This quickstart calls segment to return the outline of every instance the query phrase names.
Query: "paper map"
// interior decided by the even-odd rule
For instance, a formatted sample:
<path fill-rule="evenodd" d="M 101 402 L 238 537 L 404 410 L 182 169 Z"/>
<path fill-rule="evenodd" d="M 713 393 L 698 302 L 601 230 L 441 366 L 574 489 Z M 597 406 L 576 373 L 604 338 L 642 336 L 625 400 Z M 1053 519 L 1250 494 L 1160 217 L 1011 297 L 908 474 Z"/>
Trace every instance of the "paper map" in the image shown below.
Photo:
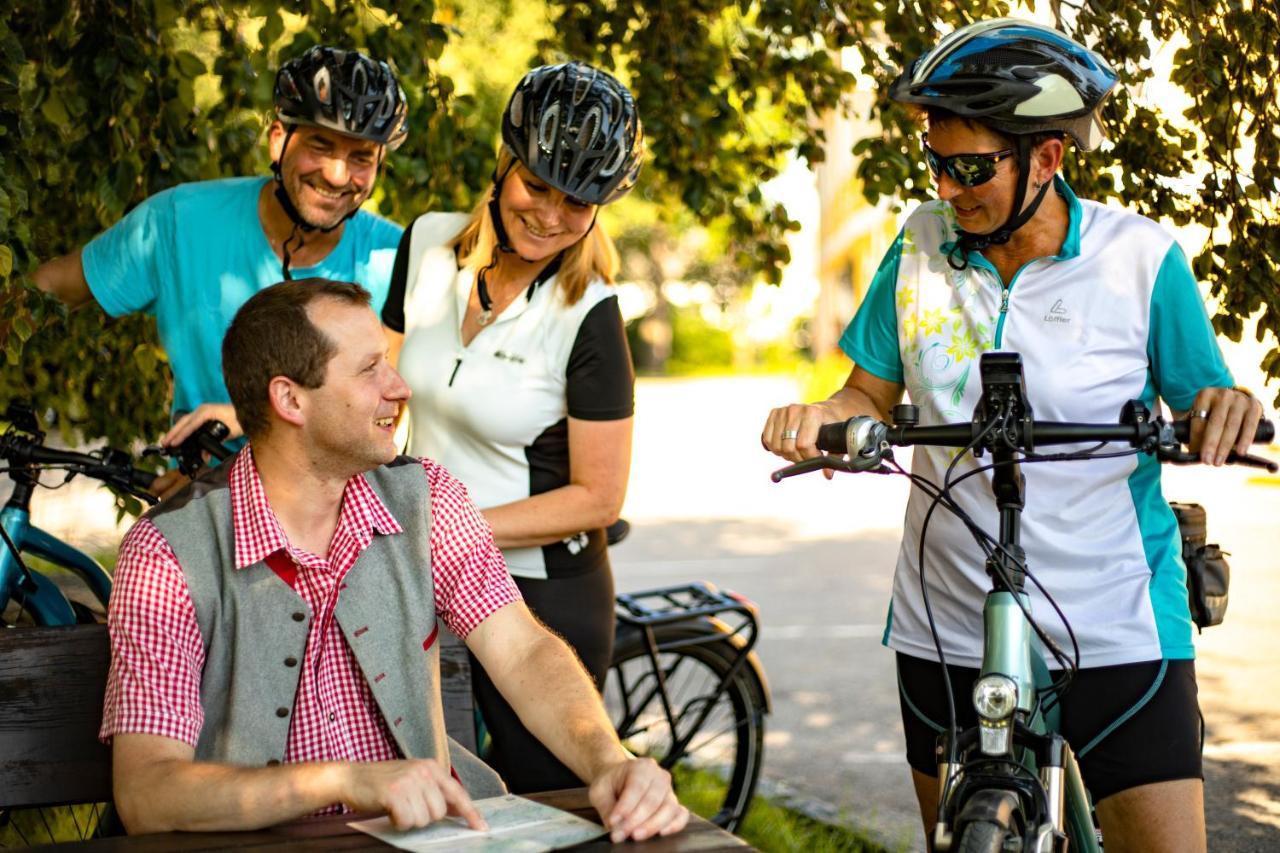
<path fill-rule="evenodd" d="M 424 828 L 406 831 L 396 831 L 388 817 L 352 822 L 349 826 L 403 850 L 425 853 L 437 853 L 444 850 L 477 853 L 492 851 L 511 851 L 515 853 L 541 853 L 575 845 L 602 836 L 605 831 L 601 826 L 564 811 L 514 795 L 507 795 L 474 801 L 475 805 L 490 827 L 486 833 L 472 830 L 459 818 L 447 818 Z"/>

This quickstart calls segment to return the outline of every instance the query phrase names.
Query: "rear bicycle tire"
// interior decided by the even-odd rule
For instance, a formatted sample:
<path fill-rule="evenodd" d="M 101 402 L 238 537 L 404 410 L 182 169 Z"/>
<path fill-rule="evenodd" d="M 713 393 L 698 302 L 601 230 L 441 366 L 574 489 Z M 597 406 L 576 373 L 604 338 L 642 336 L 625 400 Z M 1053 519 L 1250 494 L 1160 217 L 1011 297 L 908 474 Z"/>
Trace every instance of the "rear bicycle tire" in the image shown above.
<path fill-rule="evenodd" d="M 749 808 L 763 763 L 765 698 L 763 688 L 753 670 L 744 662 L 713 706 L 702 725 L 689 741 L 687 753 L 673 763 L 720 776 L 725 786 L 723 795 L 716 794 L 716 812 L 709 820 L 732 832 L 740 826 Z M 636 754 L 648 756 L 667 766 L 675 738 L 664 710 L 642 634 L 629 632 L 619 638 L 604 689 L 606 708 L 620 739 Z M 668 643 L 704 638 L 709 641 L 657 654 L 667 687 L 676 721 L 674 735 L 683 735 L 696 719 L 710 694 L 729 671 L 739 651 L 726 635 L 720 640 L 708 629 L 685 625 L 671 625 L 654 628 L 659 648 Z"/>

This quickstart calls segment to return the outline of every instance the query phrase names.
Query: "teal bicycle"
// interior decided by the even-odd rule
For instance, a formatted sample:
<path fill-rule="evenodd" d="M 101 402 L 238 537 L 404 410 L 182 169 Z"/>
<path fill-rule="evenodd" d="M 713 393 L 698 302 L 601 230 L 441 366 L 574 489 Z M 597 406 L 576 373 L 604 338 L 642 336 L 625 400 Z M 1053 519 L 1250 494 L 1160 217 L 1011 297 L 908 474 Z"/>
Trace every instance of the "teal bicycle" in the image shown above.
<path fill-rule="evenodd" d="M 1101 851 L 1087 792 L 1072 748 L 1052 724 L 1054 708 L 1078 667 L 1078 648 L 1069 656 L 1033 619 L 1025 583 L 1031 576 L 1020 544 L 1020 516 L 1025 503 L 1025 482 L 1019 467 L 1021 463 L 1088 459 L 1119 455 L 1100 449 L 1051 455 L 1035 454 L 1038 447 L 1076 443 L 1124 443 L 1130 447 L 1119 454 L 1147 453 L 1177 465 L 1199 461 L 1198 455 L 1182 451 L 1190 436 L 1189 421 L 1169 422 L 1153 416 L 1141 401 L 1127 402 L 1116 424 L 1089 424 L 1035 421 L 1027 399 L 1020 356 L 1015 353 L 985 353 L 981 359 L 982 395 L 970 423 L 918 427 L 918 409 L 908 404 L 895 407 L 892 426 L 865 415 L 821 428 L 817 447 L 830 453 L 774 472 L 773 481 L 816 470 L 904 474 L 934 499 L 929 513 L 940 506 L 962 519 L 986 555 L 985 568 L 993 583 L 985 603 L 982 666 L 971 696 L 979 725 L 962 731 L 957 726 L 950 680 L 943 678 L 951 718 L 938 743 L 940 791 L 933 850 L 967 853 Z M 997 538 L 980 529 L 952 499 L 950 472 L 942 487 L 908 473 L 894 462 L 892 448 L 917 444 L 961 448 L 957 461 L 967 452 L 992 454 L 990 463 L 964 474 L 964 478 L 989 469 L 1001 526 Z M 1226 461 L 1274 470 L 1278 467 L 1265 459 L 1231 453 Z M 1274 434 L 1273 423 L 1262 421 L 1254 439 L 1270 443 Z M 1058 675 L 1050 683 L 1048 655 L 1057 665 Z M 934 640 L 945 673 L 945 659 L 935 629 Z M 924 572 L 924 531 L 920 543 L 920 566 Z"/>

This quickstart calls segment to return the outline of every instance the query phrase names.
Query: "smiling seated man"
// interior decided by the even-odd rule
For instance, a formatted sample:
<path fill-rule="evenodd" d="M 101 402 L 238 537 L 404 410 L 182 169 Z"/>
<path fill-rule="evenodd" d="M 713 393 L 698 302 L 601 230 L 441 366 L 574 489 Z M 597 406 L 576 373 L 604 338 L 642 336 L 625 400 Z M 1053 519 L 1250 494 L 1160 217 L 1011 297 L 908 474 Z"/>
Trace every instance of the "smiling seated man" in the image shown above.
<path fill-rule="evenodd" d="M 113 655 L 100 737 L 113 743 L 115 799 L 129 832 L 257 828 L 325 810 L 386 811 L 398 828 L 420 827 L 451 813 L 483 828 L 470 797 L 502 792 L 497 777 L 445 736 L 438 678 L 438 618 L 463 639 L 528 727 L 582 779 L 615 841 L 675 833 L 689 817 L 673 796 L 670 776 L 652 760 L 633 758 L 619 743 L 589 678 L 570 650 L 531 616 L 514 585 L 487 525 L 459 482 L 431 460 L 398 456 L 392 427 L 410 392 L 386 358 L 386 344 L 367 292 L 357 285 L 316 279 L 279 283 L 251 297 L 233 319 L 222 347 L 225 382 L 249 443 L 235 458 L 192 483 L 137 523 L 122 543 L 109 615 Z"/>

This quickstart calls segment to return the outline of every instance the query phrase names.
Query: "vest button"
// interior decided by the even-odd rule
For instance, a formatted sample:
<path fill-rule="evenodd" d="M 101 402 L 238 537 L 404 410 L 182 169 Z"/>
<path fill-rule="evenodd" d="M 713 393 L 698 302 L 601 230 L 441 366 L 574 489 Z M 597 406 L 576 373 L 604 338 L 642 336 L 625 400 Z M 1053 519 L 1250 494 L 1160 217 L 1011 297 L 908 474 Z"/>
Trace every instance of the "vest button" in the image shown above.
<path fill-rule="evenodd" d="M 294 612 L 292 615 L 292 619 L 297 622 L 302 622 L 305 618 L 305 613 L 301 612 Z"/>
<path fill-rule="evenodd" d="M 289 712 L 288 708 L 281 707 L 276 710 L 276 717 L 283 718 L 288 716 Z"/>
<path fill-rule="evenodd" d="M 266 766 L 278 766 L 281 762 L 277 759 L 271 759 L 266 762 Z"/>
<path fill-rule="evenodd" d="M 294 657 L 290 656 L 284 660 L 284 664 L 288 667 L 295 667 L 299 661 Z"/>

